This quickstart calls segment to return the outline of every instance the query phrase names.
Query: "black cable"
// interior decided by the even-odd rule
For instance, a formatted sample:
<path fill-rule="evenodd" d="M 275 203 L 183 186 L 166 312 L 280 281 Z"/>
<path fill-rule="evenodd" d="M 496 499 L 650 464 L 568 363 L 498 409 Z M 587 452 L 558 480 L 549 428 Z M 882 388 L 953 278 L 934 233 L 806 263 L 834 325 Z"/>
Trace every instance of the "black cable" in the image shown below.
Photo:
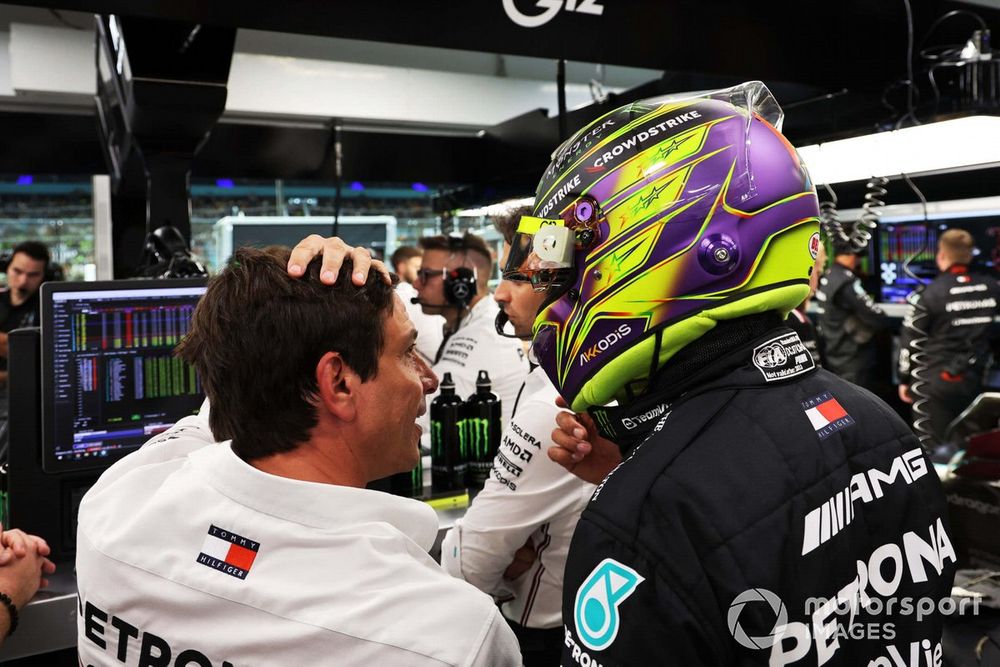
<path fill-rule="evenodd" d="M 903 271 L 911 278 L 925 285 L 928 281 L 920 278 L 910 270 L 909 266 L 915 258 L 927 251 L 929 243 L 930 229 L 930 223 L 928 213 L 928 203 L 923 193 L 910 178 L 907 174 L 903 173 L 900 175 L 918 197 L 920 199 L 922 206 L 924 227 L 925 231 L 923 245 L 916 251 L 906 258 L 902 264 Z"/>
<path fill-rule="evenodd" d="M 910 0 L 903 0 L 906 12 L 907 26 L 907 49 L 906 53 L 907 61 L 907 82 L 908 86 L 907 101 L 908 113 L 899 120 L 896 125 L 896 129 L 899 129 L 907 118 L 911 119 L 916 126 L 921 124 L 915 115 L 915 103 L 914 99 L 915 83 L 913 64 L 914 41 L 913 15 Z"/>
<path fill-rule="evenodd" d="M 792 102 L 782 104 L 782 109 L 788 109 L 815 103 L 822 101 L 827 101 L 846 94 L 849 92 L 847 88 L 843 88 L 837 91 Z"/>
<path fill-rule="evenodd" d="M 342 149 L 341 136 L 342 124 L 340 119 L 334 119 L 334 149 L 335 171 L 335 188 L 334 211 L 334 220 L 332 230 L 332 236 L 336 237 L 339 233 L 339 220 L 341 208 L 342 167 Z"/>
<path fill-rule="evenodd" d="M 92 29 L 88 27 L 78 26 L 69 21 L 64 18 L 59 10 L 53 9 L 49 9 L 50 14 L 61 24 L 74 30 L 80 31 Z"/>
<path fill-rule="evenodd" d="M 980 29 L 986 30 L 990 29 L 981 16 L 969 10 L 951 10 L 934 21 L 931 26 L 925 34 L 919 45 L 922 49 L 936 28 L 940 26 L 945 20 L 957 15 L 963 15 L 971 17 L 975 19 L 979 25 Z"/>
<path fill-rule="evenodd" d="M 559 138 L 560 143 L 564 141 L 567 137 L 568 130 L 566 96 L 566 74 L 565 67 L 566 63 L 564 59 L 559 59 L 557 66 L 557 78 L 558 112 Z"/>

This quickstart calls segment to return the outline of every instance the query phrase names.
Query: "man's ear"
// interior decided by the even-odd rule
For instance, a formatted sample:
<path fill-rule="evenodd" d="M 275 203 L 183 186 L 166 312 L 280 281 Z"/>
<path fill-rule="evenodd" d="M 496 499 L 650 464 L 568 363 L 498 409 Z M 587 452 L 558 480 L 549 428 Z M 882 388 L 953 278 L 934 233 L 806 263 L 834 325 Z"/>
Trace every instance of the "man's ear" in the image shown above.
<path fill-rule="evenodd" d="M 330 413 L 341 421 L 350 422 L 354 420 L 357 414 L 358 392 L 361 382 L 360 378 L 347 364 L 338 352 L 331 351 L 324 354 L 317 363 L 316 370 L 316 378 L 321 407 Z"/>

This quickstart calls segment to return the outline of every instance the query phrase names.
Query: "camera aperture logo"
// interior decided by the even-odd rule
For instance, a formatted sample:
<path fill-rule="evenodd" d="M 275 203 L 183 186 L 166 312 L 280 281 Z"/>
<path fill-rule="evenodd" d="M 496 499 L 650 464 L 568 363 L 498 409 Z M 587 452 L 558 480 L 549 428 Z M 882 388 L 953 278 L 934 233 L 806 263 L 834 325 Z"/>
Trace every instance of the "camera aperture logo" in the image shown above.
<path fill-rule="evenodd" d="M 735 598 L 730 606 L 727 618 L 729 630 L 736 641 L 743 646 L 750 649 L 761 649 L 770 647 L 781 639 L 782 632 L 788 620 L 787 610 L 781 598 L 771 591 L 761 588 L 755 588 L 744 591 Z M 769 618 L 772 614 L 775 620 L 768 634 L 757 636 L 750 636 L 740 623 L 740 617 L 748 606 L 761 609 Z"/>

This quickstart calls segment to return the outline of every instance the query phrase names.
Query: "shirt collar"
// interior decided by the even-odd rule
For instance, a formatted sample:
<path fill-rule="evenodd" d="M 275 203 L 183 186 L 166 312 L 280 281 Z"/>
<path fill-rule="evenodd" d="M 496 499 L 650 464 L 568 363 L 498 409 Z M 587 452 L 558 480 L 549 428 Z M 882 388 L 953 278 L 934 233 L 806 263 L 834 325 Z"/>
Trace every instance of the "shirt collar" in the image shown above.
<path fill-rule="evenodd" d="M 341 528 L 345 526 L 379 522 L 387 523 L 406 535 L 427 552 L 432 547 L 438 531 L 438 521 L 434 509 L 419 501 L 372 490 L 284 478 L 260 471 L 239 458 L 232 450 L 230 440 L 211 446 L 205 447 L 189 455 L 190 463 L 209 485 L 238 504 L 271 516 L 319 529 Z"/>
<path fill-rule="evenodd" d="M 494 300 L 491 295 L 484 295 L 476 304 L 471 307 L 468 314 L 461 322 L 457 330 L 458 331 L 474 322 L 484 318 L 490 320 L 491 326 L 496 317 L 499 307 Z"/>

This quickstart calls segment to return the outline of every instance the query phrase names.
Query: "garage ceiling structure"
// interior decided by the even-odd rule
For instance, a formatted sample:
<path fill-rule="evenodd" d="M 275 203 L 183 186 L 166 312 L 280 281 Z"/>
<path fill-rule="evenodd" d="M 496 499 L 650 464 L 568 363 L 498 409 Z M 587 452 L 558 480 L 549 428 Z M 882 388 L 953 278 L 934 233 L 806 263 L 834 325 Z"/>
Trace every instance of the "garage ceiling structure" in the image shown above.
<path fill-rule="evenodd" d="M 408 3 L 386 0 L 344 3 L 321 0 L 239 0 L 138 2 L 134 0 L 57 0 L 29 3 L 50 10 L 61 21 L 63 11 L 129 15 L 240 28 L 243 42 L 248 30 L 298 34 L 304 50 L 319 37 L 397 45 L 398 58 L 420 53 L 419 46 L 453 50 L 456 69 L 476 52 L 526 58 L 549 65 L 554 83 L 558 59 L 653 71 L 661 75 L 632 88 L 619 87 L 604 100 L 568 112 L 562 129 L 555 108 L 533 110 L 479 129 L 384 127 L 346 118 L 343 135 L 344 179 L 470 183 L 469 203 L 530 192 L 560 137 L 620 104 L 653 95 L 722 87 L 757 78 L 766 82 L 786 110 L 785 133 L 798 145 L 859 134 L 956 111 L 997 112 L 993 109 L 961 109 L 944 87 L 933 104 L 921 50 L 965 43 L 979 23 L 967 13 L 974 10 L 989 27 L 1000 28 L 1000 9 L 942 0 L 857 0 L 748 3 L 731 0 L 428 0 Z M 334 179 L 329 123 L 290 123 L 285 119 L 238 118 L 226 113 L 195 161 L 194 174 L 201 176 Z M 44 170 L 91 173 L 102 169 L 96 131 L 88 140 L 94 121 L 82 108 L 69 113 L 29 113 L 15 109 L 0 113 L 0 171 Z M 913 63 L 914 93 L 908 89 L 908 59 Z M 908 30 L 908 2 L 912 2 L 912 32 Z M 495 76 L 505 76 L 501 58 Z"/>

